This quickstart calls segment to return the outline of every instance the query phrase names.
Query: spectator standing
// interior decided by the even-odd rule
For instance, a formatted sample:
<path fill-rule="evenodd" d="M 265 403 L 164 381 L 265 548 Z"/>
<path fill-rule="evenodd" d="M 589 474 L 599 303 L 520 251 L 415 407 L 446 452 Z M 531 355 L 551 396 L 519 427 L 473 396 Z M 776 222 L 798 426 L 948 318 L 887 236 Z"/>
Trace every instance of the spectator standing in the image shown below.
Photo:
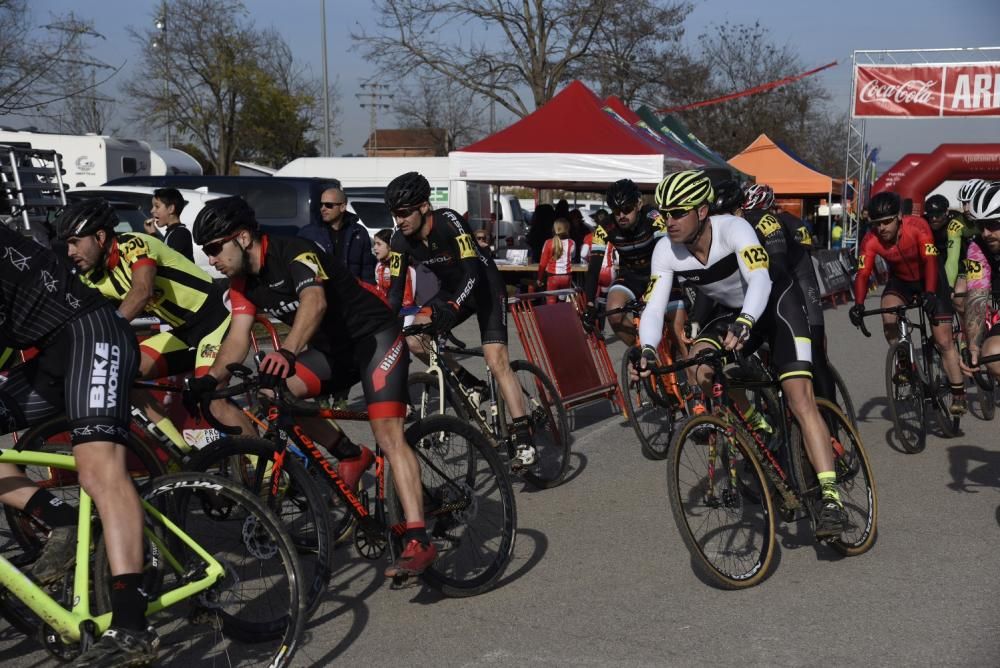
<path fill-rule="evenodd" d="M 170 248 L 177 251 L 193 263 L 193 250 L 192 233 L 180 222 L 180 216 L 187 202 L 176 188 L 161 188 L 155 190 L 152 198 L 151 211 L 152 217 L 145 222 L 145 231 L 149 234 L 159 237 Z M 162 233 L 157 229 L 162 227 Z"/>
<path fill-rule="evenodd" d="M 556 218 L 555 210 L 553 206 L 549 204 L 543 204 L 538 206 L 533 214 L 527 240 L 531 260 L 535 262 L 540 261 L 542 249 L 547 239 L 551 238 L 553 231 L 553 224 Z"/>
<path fill-rule="evenodd" d="M 329 188 L 322 193 L 320 201 L 320 222 L 307 225 L 299 232 L 299 237 L 311 240 L 318 244 L 329 254 L 346 265 L 354 276 L 366 283 L 375 285 L 375 260 L 368 231 L 361 223 L 357 215 L 346 211 L 348 198 L 341 188 Z"/>
<path fill-rule="evenodd" d="M 388 301 L 389 297 L 389 289 L 392 281 L 391 264 L 393 260 L 389 245 L 393 231 L 390 227 L 378 231 L 375 235 L 373 241 L 373 252 L 377 262 L 375 270 L 376 274 L 376 287 L 380 295 Z M 416 305 L 414 294 L 414 290 L 416 282 L 416 271 L 413 267 L 409 267 L 404 288 L 404 295 L 401 305 L 402 309 L 413 309 Z M 408 326 L 412 323 L 415 313 L 411 313 L 403 316 L 403 327 Z"/>
<path fill-rule="evenodd" d="M 573 257 L 576 244 L 570 237 L 570 223 L 566 219 L 560 218 L 554 222 L 554 236 L 544 243 L 538 270 L 538 280 L 539 286 L 549 290 L 565 289 L 571 287 L 571 261 Z M 548 303 L 555 303 L 556 297 L 548 297 Z"/>

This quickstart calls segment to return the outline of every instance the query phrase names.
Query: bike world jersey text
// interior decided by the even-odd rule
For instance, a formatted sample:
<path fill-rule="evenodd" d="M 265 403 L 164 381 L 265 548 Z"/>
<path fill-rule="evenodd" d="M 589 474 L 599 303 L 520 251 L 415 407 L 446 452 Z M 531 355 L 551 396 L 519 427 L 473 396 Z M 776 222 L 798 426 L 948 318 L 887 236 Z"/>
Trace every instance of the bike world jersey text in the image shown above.
<path fill-rule="evenodd" d="M 113 409 L 118 406 L 118 386 L 119 368 L 121 360 L 121 349 L 116 345 L 109 344 L 105 342 L 95 343 L 93 364 L 91 368 L 90 377 L 89 408 Z"/>

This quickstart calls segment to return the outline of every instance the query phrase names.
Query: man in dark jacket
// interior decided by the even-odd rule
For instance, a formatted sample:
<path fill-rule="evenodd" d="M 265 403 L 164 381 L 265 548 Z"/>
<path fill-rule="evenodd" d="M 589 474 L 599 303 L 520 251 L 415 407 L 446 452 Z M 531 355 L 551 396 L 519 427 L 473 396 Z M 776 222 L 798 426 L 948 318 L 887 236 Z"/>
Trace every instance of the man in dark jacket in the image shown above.
<path fill-rule="evenodd" d="M 367 283 L 375 285 L 375 259 L 372 251 L 370 238 L 367 229 L 360 223 L 357 215 L 346 211 L 347 198 L 343 190 L 335 187 L 324 191 L 321 196 L 320 205 L 321 222 L 309 224 L 300 230 L 299 236 L 313 241 L 320 245 L 325 251 L 345 264 L 356 277 Z"/>

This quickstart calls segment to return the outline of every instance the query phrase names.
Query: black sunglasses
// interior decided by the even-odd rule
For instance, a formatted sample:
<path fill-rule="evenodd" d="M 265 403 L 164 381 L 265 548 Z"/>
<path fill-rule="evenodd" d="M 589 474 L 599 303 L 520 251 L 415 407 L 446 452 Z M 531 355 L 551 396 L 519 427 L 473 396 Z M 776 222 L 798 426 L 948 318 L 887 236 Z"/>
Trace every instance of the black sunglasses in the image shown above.
<path fill-rule="evenodd" d="M 405 218 L 409 217 L 412 213 L 420 209 L 420 205 L 414 207 L 399 209 L 395 209 L 390 212 L 394 218 Z"/>
<path fill-rule="evenodd" d="M 891 216 L 893 217 L 884 218 L 870 221 L 872 226 L 877 227 L 886 226 L 896 222 L 898 216 Z"/>
<path fill-rule="evenodd" d="M 625 206 L 618 208 L 613 208 L 612 211 L 613 215 L 616 217 L 626 216 L 636 209 L 635 205 L 630 206 Z"/>
<path fill-rule="evenodd" d="M 342 206 L 347 203 L 346 202 L 321 202 L 321 207 L 325 209 L 331 209 L 337 206 Z"/>
<path fill-rule="evenodd" d="M 216 256 L 219 254 L 226 243 L 235 239 L 239 235 L 240 231 L 237 231 L 231 235 L 215 241 L 206 244 L 201 247 L 206 256 Z"/>

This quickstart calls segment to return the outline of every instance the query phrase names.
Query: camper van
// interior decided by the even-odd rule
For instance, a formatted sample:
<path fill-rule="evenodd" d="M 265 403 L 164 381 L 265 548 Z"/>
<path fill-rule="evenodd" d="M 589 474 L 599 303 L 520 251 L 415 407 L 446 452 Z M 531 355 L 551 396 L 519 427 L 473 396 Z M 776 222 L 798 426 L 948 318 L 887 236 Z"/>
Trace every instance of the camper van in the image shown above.
<path fill-rule="evenodd" d="M 78 135 L 47 133 L 0 128 L 0 143 L 20 145 L 38 149 L 55 150 L 62 155 L 62 166 L 65 171 L 63 181 L 67 188 L 99 186 L 112 179 L 129 176 L 150 174 L 150 152 L 148 146 L 139 141 L 92 134 Z"/>

